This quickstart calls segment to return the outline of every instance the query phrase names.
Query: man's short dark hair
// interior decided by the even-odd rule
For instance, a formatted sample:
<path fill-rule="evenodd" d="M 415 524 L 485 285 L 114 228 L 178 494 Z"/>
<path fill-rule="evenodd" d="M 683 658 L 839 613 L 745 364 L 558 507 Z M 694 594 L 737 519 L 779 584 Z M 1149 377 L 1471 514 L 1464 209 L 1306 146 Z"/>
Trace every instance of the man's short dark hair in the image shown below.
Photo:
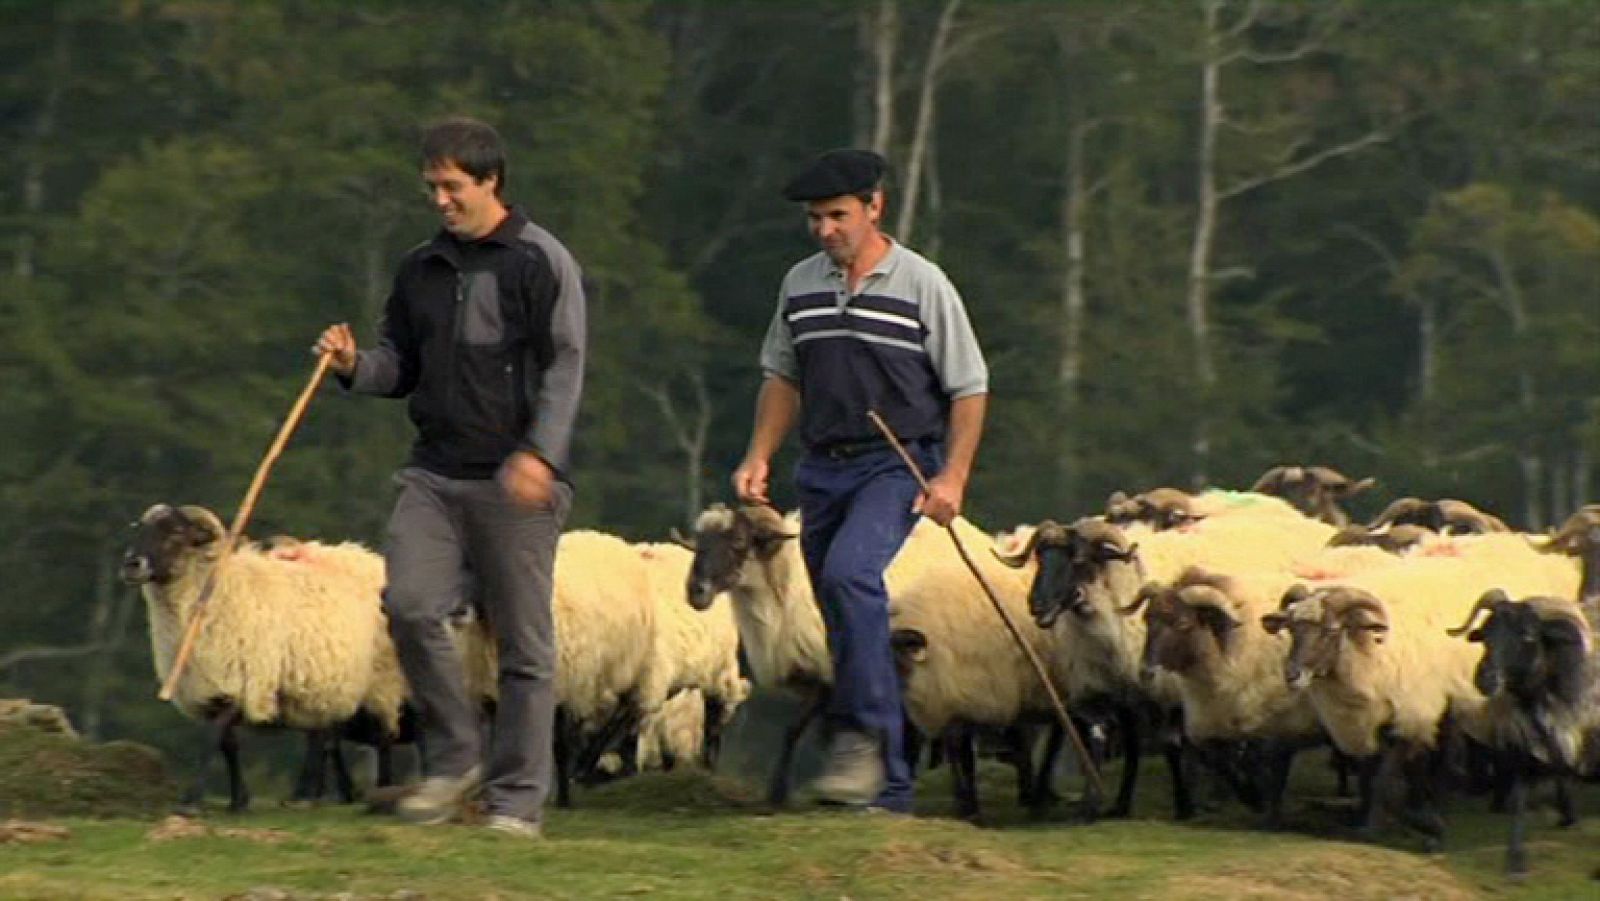
<path fill-rule="evenodd" d="M 486 123 L 466 117 L 453 117 L 431 125 L 424 134 L 421 150 L 423 167 L 452 163 L 479 183 L 492 176 L 496 177 L 496 196 L 502 195 L 506 182 L 506 160 L 503 142 L 494 128 Z"/>

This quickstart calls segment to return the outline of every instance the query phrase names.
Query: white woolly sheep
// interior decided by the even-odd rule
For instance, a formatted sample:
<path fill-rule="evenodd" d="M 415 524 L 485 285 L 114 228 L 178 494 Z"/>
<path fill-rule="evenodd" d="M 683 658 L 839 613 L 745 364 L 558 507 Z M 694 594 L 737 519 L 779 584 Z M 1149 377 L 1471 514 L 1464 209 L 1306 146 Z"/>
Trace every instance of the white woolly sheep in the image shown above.
<path fill-rule="evenodd" d="M 652 599 L 649 569 L 643 555 L 623 539 L 600 532 L 582 530 L 563 533 L 557 544 L 552 602 L 557 660 L 555 683 L 557 710 L 555 733 L 558 806 L 571 806 L 570 781 L 573 773 L 591 771 L 599 756 L 617 737 L 637 725 L 639 691 L 648 676 L 655 647 L 656 608 Z M 498 696 L 498 655 L 491 626 L 474 615 L 458 617 L 455 630 L 467 676 L 468 694 L 492 706 Z"/>
<path fill-rule="evenodd" d="M 1007 731 L 1017 766 L 1020 798 L 1038 812 L 1053 798 L 1047 782 L 1054 751 L 1049 751 L 1036 779 L 1031 760 L 1030 723 L 1055 723 L 1054 709 L 1038 675 L 953 547 L 940 554 L 930 552 L 921 571 L 892 588 L 890 628 L 904 685 L 903 698 L 909 719 L 924 735 L 943 740 L 954 769 L 957 812 L 962 817 L 977 816 L 978 808 L 972 756 L 972 738 L 975 727 Z M 974 555 L 974 562 L 1042 663 L 1069 656 L 1060 650 L 1061 635 L 1029 627 L 1026 595 L 1032 573 L 1001 566 L 991 553 Z M 954 524 L 965 546 L 976 549 L 986 541 L 982 532 L 962 518 Z M 1060 737 L 1052 736 L 1052 749 L 1059 750 Z"/>
<path fill-rule="evenodd" d="M 1191 565 L 1224 572 L 1288 568 L 1298 559 L 1318 553 L 1334 528 L 1301 515 L 1281 499 L 1233 492 L 1206 492 L 1190 510 L 1203 509 L 1205 516 L 1180 529 L 1155 531 L 1141 523 L 1123 529 L 1094 517 L 1064 527 L 1049 521 L 1040 525 L 1031 542 L 1015 554 L 998 556 L 1015 567 L 1036 555 L 1039 567 L 1029 593 L 1029 607 L 1039 627 L 1070 633 L 1063 646 L 1071 652 L 1057 655 L 1054 676 L 1076 704 L 1105 697 L 1114 705 L 1126 740 L 1123 779 L 1112 815 L 1125 815 L 1131 807 L 1138 767 L 1140 721 L 1154 718 L 1166 725 L 1177 724 L 1182 699 L 1178 684 L 1170 674 L 1158 673 L 1146 682 L 1141 675 L 1146 634 L 1144 620 L 1120 615 L 1148 581 L 1169 582 Z M 1174 810 L 1181 819 L 1194 813 L 1181 767 L 1181 733 L 1172 733 L 1163 745 L 1173 776 Z M 1231 781 L 1232 773 L 1223 768 L 1220 773 Z"/>
<path fill-rule="evenodd" d="M 784 516 L 765 506 L 744 506 L 734 509 L 716 503 L 699 515 L 694 530 L 695 555 L 686 587 L 689 605 L 702 610 L 724 591 L 730 596 L 743 650 L 755 685 L 799 697 L 806 705 L 800 717 L 786 729 L 782 749 L 769 783 L 769 802 L 783 804 L 789 793 L 789 773 L 796 744 L 825 703 L 834 678 L 823 622 L 796 539 L 801 531 L 797 513 Z M 897 585 L 912 577 L 936 554 L 954 554 L 938 525 L 921 518 L 884 576 L 893 599 Z"/>
<path fill-rule="evenodd" d="M 713 767 L 720 748 L 720 734 L 744 699 L 748 684 L 739 673 L 739 635 L 730 599 L 718 594 L 707 609 L 697 612 L 683 601 L 694 554 L 677 544 L 637 544 L 636 548 L 646 563 L 651 596 L 655 606 L 655 643 L 647 673 L 636 694 L 642 717 L 650 717 L 672 697 L 691 689 L 708 706 L 702 717 L 705 733 L 700 743 L 706 767 Z"/>
<path fill-rule="evenodd" d="M 1284 679 L 1304 687 L 1321 723 L 1341 752 L 1363 762 L 1362 783 L 1368 787 L 1384 752 L 1391 747 L 1409 767 L 1408 782 L 1425 809 L 1408 813 L 1408 822 L 1435 841 L 1442 832 L 1442 822 L 1431 808 L 1430 752 L 1435 749 L 1446 714 L 1472 737 L 1484 739 L 1479 717 L 1485 698 L 1472 684 L 1478 654 L 1470 645 L 1449 639 L 1444 630 L 1462 619 L 1476 596 L 1497 585 L 1519 593 L 1564 593 L 1576 588 L 1576 571 L 1549 558 L 1543 560 L 1514 535 L 1486 535 L 1467 541 L 1450 556 L 1409 556 L 1400 565 L 1374 569 L 1316 587 L 1294 586 L 1283 596 L 1282 612 L 1262 618 L 1268 631 L 1290 630 L 1292 644 Z M 1375 810 L 1367 803 L 1360 815 L 1362 831 L 1373 829 Z"/>
<path fill-rule="evenodd" d="M 183 804 L 197 808 L 201 800 L 210 750 L 219 748 L 228 762 L 231 810 L 245 810 L 249 799 L 239 768 L 236 726 L 240 723 L 281 725 L 304 730 L 327 730 L 351 718 L 368 698 L 386 631 L 380 596 L 381 584 L 345 566 L 310 566 L 274 558 L 253 545 L 238 546 L 221 571 L 205 620 L 172 701 L 182 712 L 208 724 L 207 752 Z M 167 678 L 204 582 L 217 564 L 226 530 L 214 514 L 200 507 L 157 504 L 144 513 L 121 566 L 125 580 L 140 585 L 148 613 L 154 665 L 158 680 Z"/>

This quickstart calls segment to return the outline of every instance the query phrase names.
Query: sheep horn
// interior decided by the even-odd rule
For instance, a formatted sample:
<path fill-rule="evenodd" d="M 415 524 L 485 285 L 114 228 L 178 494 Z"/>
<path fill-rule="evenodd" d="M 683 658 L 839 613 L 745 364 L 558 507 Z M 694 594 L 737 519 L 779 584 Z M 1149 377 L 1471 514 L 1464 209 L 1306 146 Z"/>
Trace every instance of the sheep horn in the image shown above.
<path fill-rule="evenodd" d="M 1229 612 L 1230 601 L 1224 593 L 1210 584 L 1196 584 L 1187 586 L 1179 591 L 1178 597 L 1190 607 L 1208 607 L 1213 609 L 1232 627 L 1237 627 L 1242 624 Z"/>
<path fill-rule="evenodd" d="M 1479 616 L 1484 610 L 1491 610 L 1495 605 L 1509 601 L 1509 597 L 1504 590 L 1496 588 L 1485 592 L 1478 600 L 1468 615 L 1465 622 L 1458 628 L 1447 630 L 1447 634 L 1452 637 L 1462 637 L 1470 632 Z"/>
<path fill-rule="evenodd" d="M 1028 538 L 1021 549 L 1009 555 L 991 546 L 990 550 L 994 557 L 1006 566 L 1015 569 L 1022 569 L 1032 555 L 1042 533 L 1048 528 L 1061 528 L 1052 520 L 1042 521 Z"/>
<path fill-rule="evenodd" d="M 1270 469 L 1257 479 L 1250 489 L 1251 493 L 1269 494 L 1281 486 L 1287 475 L 1288 468 L 1280 466 Z"/>
<path fill-rule="evenodd" d="M 671 542 L 692 551 L 696 551 L 697 547 L 694 541 L 684 536 L 676 526 L 669 529 L 669 538 Z"/>
<path fill-rule="evenodd" d="M 1280 601 L 1278 610 L 1283 611 L 1310 596 L 1312 592 L 1302 583 L 1297 583 L 1285 591 Z"/>
<path fill-rule="evenodd" d="M 1549 553 L 1557 552 L 1570 554 L 1579 550 L 1579 537 L 1587 527 L 1600 520 L 1600 507 L 1591 512 L 1592 505 L 1581 509 L 1570 517 L 1553 536 L 1549 537 L 1543 544 L 1534 544 L 1539 550 Z"/>
<path fill-rule="evenodd" d="M 1118 608 L 1120 614 L 1126 616 L 1135 615 L 1150 600 L 1160 595 L 1164 587 L 1159 583 L 1151 581 L 1144 584 L 1137 594 L 1133 602 L 1126 606 Z"/>

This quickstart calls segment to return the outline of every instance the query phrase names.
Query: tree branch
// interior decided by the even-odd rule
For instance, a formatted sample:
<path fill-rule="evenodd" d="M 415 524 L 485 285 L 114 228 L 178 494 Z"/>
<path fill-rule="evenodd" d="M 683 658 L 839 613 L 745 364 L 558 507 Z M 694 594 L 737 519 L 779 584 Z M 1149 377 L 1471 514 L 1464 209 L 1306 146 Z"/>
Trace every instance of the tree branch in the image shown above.
<path fill-rule="evenodd" d="M 1376 130 L 1354 140 L 1327 148 L 1293 163 L 1287 164 L 1265 174 L 1239 182 L 1218 192 L 1218 200 L 1231 199 L 1255 189 L 1308 171 L 1332 159 L 1352 154 L 1372 145 L 1385 142 L 1392 138 L 1394 133 L 1389 130 Z"/>
<path fill-rule="evenodd" d="M 105 649 L 108 645 L 104 643 L 92 643 L 74 647 L 44 646 L 24 647 L 11 651 L 0 657 L 0 673 L 18 664 L 34 660 L 65 658 L 88 655 Z"/>

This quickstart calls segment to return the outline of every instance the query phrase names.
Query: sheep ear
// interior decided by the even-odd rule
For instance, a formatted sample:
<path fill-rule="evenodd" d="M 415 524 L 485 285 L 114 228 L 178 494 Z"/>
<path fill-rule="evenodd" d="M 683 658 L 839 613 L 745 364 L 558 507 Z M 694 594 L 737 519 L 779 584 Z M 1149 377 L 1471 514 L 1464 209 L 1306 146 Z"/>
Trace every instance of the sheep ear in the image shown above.
<path fill-rule="evenodd" d="M 1261 624 L 1265 631 L 1270 634 L 1277 634 L 1288 626 L 1289 620 L 1285 614 L 1278 613 L 1264 615 L 1261 619 Z"/>

